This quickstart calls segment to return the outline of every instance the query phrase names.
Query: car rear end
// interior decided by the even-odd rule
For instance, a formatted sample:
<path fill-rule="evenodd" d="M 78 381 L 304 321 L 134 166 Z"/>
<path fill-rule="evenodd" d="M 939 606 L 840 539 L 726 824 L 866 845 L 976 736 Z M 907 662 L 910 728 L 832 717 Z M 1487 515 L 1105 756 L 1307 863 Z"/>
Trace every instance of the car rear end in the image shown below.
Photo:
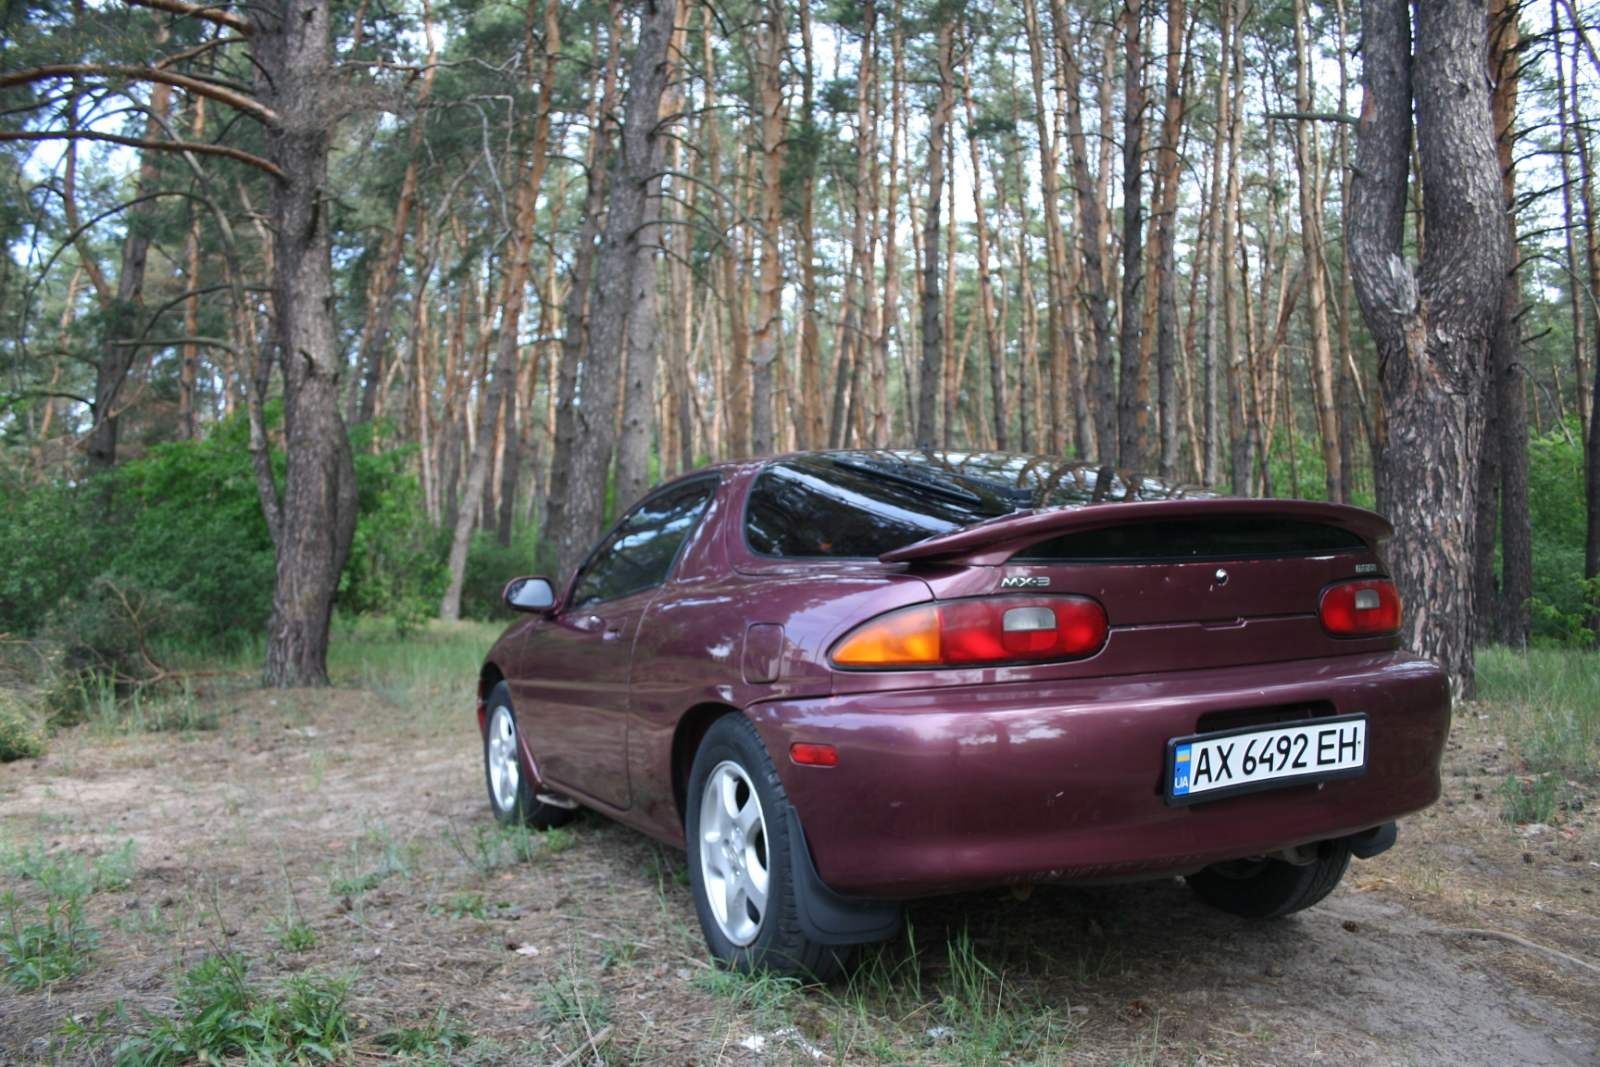
<path fill-rule="evenodd" d="M 1120 879 L 1186 873 L 1240 857 L 1280 854 L 1333 838 L 1376 842 L 1376 830 L 1435 801 L 1449 716 L 1449 690 L 1439 669 L 1398 649 L 1399 606 L 1381 551 L 1388 524 L 1368 511 L 1315 503 L 1178 497 L 1016 510 L 982 518 L 886 551 L 880 566 L 926 585 L 927 598 L 868 618 L 851 618 L 815 638 L 812 654 L 828 662 L 833 682 L 829 697 L 760 703 L 749 710 L 780 765 L 784 785 L 804 824 L 818 872 L 834 890 L 862 895 L 905 897 L 1011 881 Z M 942 473 L 965 486 L 988 476 Z"/>

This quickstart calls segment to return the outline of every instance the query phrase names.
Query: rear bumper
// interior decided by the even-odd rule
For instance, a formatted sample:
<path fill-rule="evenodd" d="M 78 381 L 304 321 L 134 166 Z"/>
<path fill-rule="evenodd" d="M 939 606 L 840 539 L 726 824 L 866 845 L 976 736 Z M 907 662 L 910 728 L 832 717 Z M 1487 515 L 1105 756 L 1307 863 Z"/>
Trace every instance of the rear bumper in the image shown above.
<path fill-rule="evenodd" d="M 1448 686 L 1437 666 L 1402 653 L 1381 653 L 1240 667 L 1094 679 L 884 692 L 760 704 L 749 709 L 805 828 L 818 873 L 827 885 L 846 894 L 899 899 L 1017 881 L 1097 881 L 1193 872 L 1207 864 L 1366 830 L 1432 804 L 1440 792 L 1439 766 L 1450 718 Z M 1363 777 L 1281 789 L 1181 807 L 1168 807 L 1161 794 L 1166 740 L 1194 732 L 1203 713 L 1314 702 L 1329 702 L 1336 714 L 1363 712 L 1368 716 L 1368 767 Z M 792 741 L 832 743 L 840 752 L 837 767 L 796 767 L 786 756 Z"/>

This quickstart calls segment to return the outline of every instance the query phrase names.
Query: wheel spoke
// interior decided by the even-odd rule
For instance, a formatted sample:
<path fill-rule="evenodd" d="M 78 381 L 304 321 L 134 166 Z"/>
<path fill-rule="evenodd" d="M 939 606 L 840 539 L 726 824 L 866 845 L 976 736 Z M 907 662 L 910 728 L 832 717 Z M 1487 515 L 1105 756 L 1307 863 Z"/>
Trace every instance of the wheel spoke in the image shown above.
<path fill-rule="evenodd" d="M 735 812 L 734 823 L 749 836 L 761 820 L 761 813 L 759 804 L 753 792 L 747 798 L 744 807 Z"/>
<path fill-rule="evenodd" d="M 758 918 L 764 916 L 766 908 L 767 892 L 767 878 L 764 869 L 758 872 L 756 868 L 747 866 L 740 880 L 741 895 L 748 899 L 753 906 Z"/>
<path fill-rule="evenodd" d="M 720 792 L 723 810 L 723 814 L 730 820 L 736 822 L 740 811 L 737 796 L 740 779 L 730 771 L 724 770 L 720 776 Z"/>

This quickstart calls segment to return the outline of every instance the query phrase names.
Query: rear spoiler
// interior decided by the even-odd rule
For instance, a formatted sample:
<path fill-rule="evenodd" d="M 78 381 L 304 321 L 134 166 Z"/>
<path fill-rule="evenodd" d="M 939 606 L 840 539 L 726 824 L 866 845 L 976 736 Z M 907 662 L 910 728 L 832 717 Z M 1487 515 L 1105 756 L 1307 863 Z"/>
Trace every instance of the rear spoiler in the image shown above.
<path fill-rule="evenodd" d="M 1159 501 L 1113 502 L 1027 511 L 990 519 L 895 549 L 879 556 L 883 562 L 944 562 L 968 565 L 1000 565 L 1024 547 L 1061 534 L 1152 521 L 1231 517 L 1272 517 L 1319 523 L 1346 529 L 1375 548 L 1394 531 L 1390 523 L 1377 513 L 1352 506 L 1310 501 L 1246 498 L 1190 498 Z"/>

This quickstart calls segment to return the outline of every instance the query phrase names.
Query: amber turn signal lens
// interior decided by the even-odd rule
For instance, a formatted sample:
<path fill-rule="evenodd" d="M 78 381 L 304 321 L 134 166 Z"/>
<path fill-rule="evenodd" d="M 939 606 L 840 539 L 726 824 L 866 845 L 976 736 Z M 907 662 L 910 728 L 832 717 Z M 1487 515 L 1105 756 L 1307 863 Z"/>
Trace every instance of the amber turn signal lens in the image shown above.
<path fill-rule="evenodd" d="M 1393 582 L 1386 579 L 1372 579 L 1341 582 L 1327 587 L 1322 594 L 1319 604 L 1319 615 L 1325 630 L 1333 636 L 1377 636 L 1398 633 L 1403 616 L 1401 599 Z"/>
<path fill-rule="evenodd" d="M 869 622 L 846 637 L 834 650 L 832 658 L 837 665 L 853 667 L 935 665 L 940 662 L 941 636 L 938 612 L 933 605 L 920 605 L 913 608 L 892 612 Z"/>

